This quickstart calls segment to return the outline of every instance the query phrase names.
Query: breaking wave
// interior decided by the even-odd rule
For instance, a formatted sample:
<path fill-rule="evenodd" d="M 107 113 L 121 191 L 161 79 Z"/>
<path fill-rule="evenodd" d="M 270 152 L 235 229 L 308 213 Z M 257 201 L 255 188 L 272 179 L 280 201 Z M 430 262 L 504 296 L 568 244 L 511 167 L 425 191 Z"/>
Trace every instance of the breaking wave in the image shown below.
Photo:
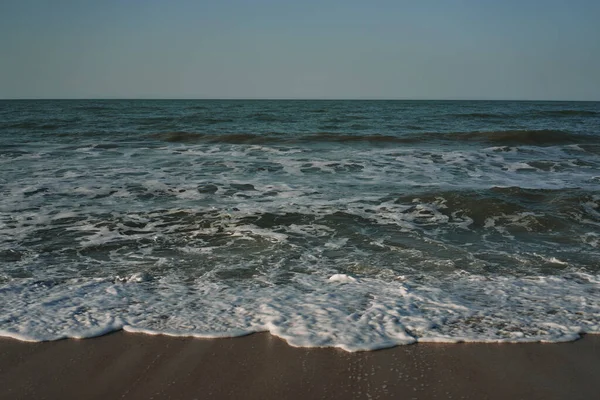
<path fill-rule="evenodd" d="M 467 141 L 507 145 L 527 145 L 542 146 L 583 143 L 587 144 L 600 142 L 600 137 L 573 133 L 557 130 L 505 130 L 503 131 L 487 131 L 440 133 L 431 133 L 400 135 L 362 134 L 351 134 L 324 132 L 305 135 L 283 134 L 276 133 L 264 134 L 242 133 L 222 134 L 187 132 L 175 132 L 159 133 L 151 135 L 152 138 L 169 142 L 196 143 L 264 144 L 328 143 L 392 143 L 400 144 L 423 143 L 436 141 L 455 142 L 463 142 Z"/>

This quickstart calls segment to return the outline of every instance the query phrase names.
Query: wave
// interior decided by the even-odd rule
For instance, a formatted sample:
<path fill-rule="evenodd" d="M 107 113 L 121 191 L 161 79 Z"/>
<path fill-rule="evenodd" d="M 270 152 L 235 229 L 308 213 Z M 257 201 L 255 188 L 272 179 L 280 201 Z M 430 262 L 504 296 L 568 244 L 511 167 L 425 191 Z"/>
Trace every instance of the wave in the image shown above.
<path fill-rule="evenodd" d="M 534 145 L 543 145 L 570 144 L 594 141 L 600 140 L 600 137 L 588 135 L 578 134 L 557 130 L 508 130 L 504 131 L 484 131 L 463 133 L 451 134 L 444 134 L 444 138 L 452 140 L 478 141 L 495 143 L 519 145 L 519 144 Z"/>
<path fill-rule="evenodd" d="M 105 111 L 109 108 L 111 108 L 111 104 L 104 104 L 100 105 L 87 105 L 73 107 L 77 110 L 82 111 Z"/>
<path fill-rule="evenodd" d="M 588 110 L 580 110 L 567 109 L 563 110 L 541 110 L 530 112 L 512 114 L 498 113 L 475 112 L 469 113 L 458 113 L 448 114 L 449 117 L 457 118 L 490 119 L 503 119 L 528 116 L 547 116 L 554 117 L 585 116 L 595 116 L 600 114 L 600 112 Z"/>
<path fill-rule="evenodd" d="M 234 122 L 234 120 L 230 118 L 209 118 L 195 119 L 198 117 L 192 117 L 188 119 L 194 119 L 195 122 L 210 124 L 212 124 L 229 123 Z"/>
<path fill-rule="evenodd" d="M 248 118 L 258 121 L 265 122 L 291 122 L 291 121 L 278 114 L 264 113 L 260 112 L 258 113 L 254 113 L 249 115 Z"/>
<path fill-rule="evenodd" d="M 457 118 L 505 118 L 509 117 L 509 116 L 505 114 L 487 113 L 460 113 L 458 114 L 450 114 L 449 116 Z"/>
<path fill-rule="evenodd" d="M 582 110 L 572 110 L 566 109 L 568 110 L 547 110 L 539 111 L 535 114 L 541 115 L 552 116 L 592 116 L 599 115 L 600 113 L 596 111 Z"/>
<path fill-rule="evenodd" d="M 75 122 L 75 120 L 71 120 L 53 119 L 54 120 L 36 121 L 28 121 L 12 123 L 13 124 L 0 125 L 0 129 L 15 129 L 38 130 L 57 130 L 63 128 L 68 127 L 68 124 Z"/>
<path fill-rule="evenodd" d="M 597 275 L 568 271 L 555 277 L 541 276 L 522 277 L 506 276 L 487 276 L 462 272 L 449 274 L 439 280 L 403 275 L 385 279 L 362 274 L 356 277 L 343 273 L 295 274 L 298 283 L 265 285 L 252 281 L 245 285 L 227 285 L 202 279 L 185 281 L 168 271 L 150 274 L 137 271 L 121 277 L 111 270 L 96 279 L 82 278 L 59 281 L 26 279 L 7 283 L 1 287 L 5 302 L 0 307 L 4 318 L 0 327 L 0 336 L 27 341 L 43 341 L 67 338 L 88 338 L 123 329 L 129 332 L 217 338 L 238 336 L 264 331 L 279 337 L 295 347 L 334 347 L 349 351 L 373 350 L 418 342 L 556 342 L 576 340 L 582 334 L 599 332 L 600 295 L 597 290 L 600 280 Z M 585 302 L 572 293 L 585 293 Z"/>
<path fill-rule="evenodd" d="M 345 115 L 342 117 L 334 117 L 330 118 L 325 121 L 327 123 L 349 123 L 355 121 L 367 120 L 371 118 L 368 117 L 363 115 Z"/>
<path fill-rule="evenodd" d="M 310 142 L 314 141 L 319 142 L 363 142 L 386 143 L 411 143 L 420 141 L 415 137 L 408 137 L 387 135 L 375 134 L 367 134 L 363 135 L 351 134 L 342 134 L 327 132 L 321 132 L 316 134 L 308 135 L 298 139 L 300 141 Z"/>
<path fill-rule="evenodd" d="M 220 134 L 185 132 L 172 132 L 152 134 L 151 138 L 172 142 L 194 143 L 199 142 L 239 144 L 283 144 L 306 143 L 375 143 L 406 144 L 436 141 L 467 141 L 508 145 L 532 145 L 541 146 L 583 143 L 600 143 L 600 136 L 577 134 L 556 130 L 508 130 L 506 131 L 486 131 L 447 133 L 430 133 L 403 135 L 361 134 L 351 134 L 327 132 L 321 132 L 305 135 L 299 135 L 279 133 L 259 134 L 248 133 Z"/>
<path fill-rule="evenodd" d="M 162 140 L 167 142 L 182 143 L 196 143 L 200 142 L 217 143 L 241 144 L 254 143 L 273 143 L 278 141 L 277 137 L 272 139 L 271 135 L 262 135 L 241 133 L 229 134 L 213 134 L 186 132 L 168 132 L 151 135 L 152 138 Z"/>
<path fill-rule="evenodd" d="M 598 219 L 594 212 L 590 212 L 588 206 L 596 204 L 594 196 L 590 194 L 579 190 L 553 189 L 530 189 L 518 187 L 493 187 L 488 190 L 472 191 L 436 191 L 397 197 L 393 202 L 402 205 L 415 205 L 404 212 L 412 212 L 412 209 L 424 204 L 436 205 L 436 210 L 451 221 L 462 215 L 472 220 L 472 228 L 485 228 L 495 219 L 502 219 L 504 223 L 509 225 L 516 221 L 515 226 L 525 227 L 528 232 L 541 232 L 562 231 L 576 225 L 571 217 L 575 215 L 585 215 L 590 222 Z"/>

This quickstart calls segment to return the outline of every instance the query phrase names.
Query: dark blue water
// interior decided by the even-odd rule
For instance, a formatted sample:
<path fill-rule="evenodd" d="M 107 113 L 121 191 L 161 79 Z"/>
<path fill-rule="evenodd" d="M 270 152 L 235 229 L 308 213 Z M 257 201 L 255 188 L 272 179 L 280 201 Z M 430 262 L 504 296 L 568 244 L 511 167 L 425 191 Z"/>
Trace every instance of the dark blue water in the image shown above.
<path fill-rule="evenodd" d="M 337 346 L 350 350 L 369 349 L 420 341 L 501 341 L 572 340 L 582 333 L 600 331 L 599 243 L 600 239 L 600 102 L 339 101 L 0 101 L 0 285 L 0 334 L 34 340 L 92 336 L 117 329 L 203 336 L 229 336 L 267 330 L 298 346 Z"/>

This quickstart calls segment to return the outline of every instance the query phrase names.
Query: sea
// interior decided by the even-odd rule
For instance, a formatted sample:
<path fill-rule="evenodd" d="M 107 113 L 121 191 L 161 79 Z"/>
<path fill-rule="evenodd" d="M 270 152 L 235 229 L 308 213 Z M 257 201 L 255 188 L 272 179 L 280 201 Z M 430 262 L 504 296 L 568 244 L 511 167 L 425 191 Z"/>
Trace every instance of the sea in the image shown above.
<path fill-rule="evenodd" d="M 32 341 L 95 337 L 115 331 L 214 338 L 238 336 L 267 331 L 297 347 L 336 347 L 352 352 L 423 342 L 558 342 L 575 340 L 586 334 L 600 333 L 600 102 L 245 100 L 0 100 L 0 336 Z"/>

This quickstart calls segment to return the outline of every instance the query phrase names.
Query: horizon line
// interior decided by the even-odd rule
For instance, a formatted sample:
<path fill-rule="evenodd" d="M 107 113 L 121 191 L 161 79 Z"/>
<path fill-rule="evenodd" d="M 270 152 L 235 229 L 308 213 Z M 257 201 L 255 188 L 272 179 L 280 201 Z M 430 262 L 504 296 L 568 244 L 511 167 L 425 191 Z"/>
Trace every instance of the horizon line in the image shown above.
<path fill-rule="evenodd" d="M 276 97 L 271 98 L 267 97 L 258 97 L 254 98 L 236 97 L 210 98 L 196 97 L 93 97 L 42 97 L 22 98 L 17 97 L 13 98 L 0 98 L 0 101 L 102 101 L 137 101 L 141 100 L 150 101 L 453 101 L 457 102 L 462 101 L 518 102 L 600 102 L 600 99 L 596 100 L 550 99 L 495 99 L 475 98 L 471 99 L 467 98 L 367 98 L 298 98 Z"/>

